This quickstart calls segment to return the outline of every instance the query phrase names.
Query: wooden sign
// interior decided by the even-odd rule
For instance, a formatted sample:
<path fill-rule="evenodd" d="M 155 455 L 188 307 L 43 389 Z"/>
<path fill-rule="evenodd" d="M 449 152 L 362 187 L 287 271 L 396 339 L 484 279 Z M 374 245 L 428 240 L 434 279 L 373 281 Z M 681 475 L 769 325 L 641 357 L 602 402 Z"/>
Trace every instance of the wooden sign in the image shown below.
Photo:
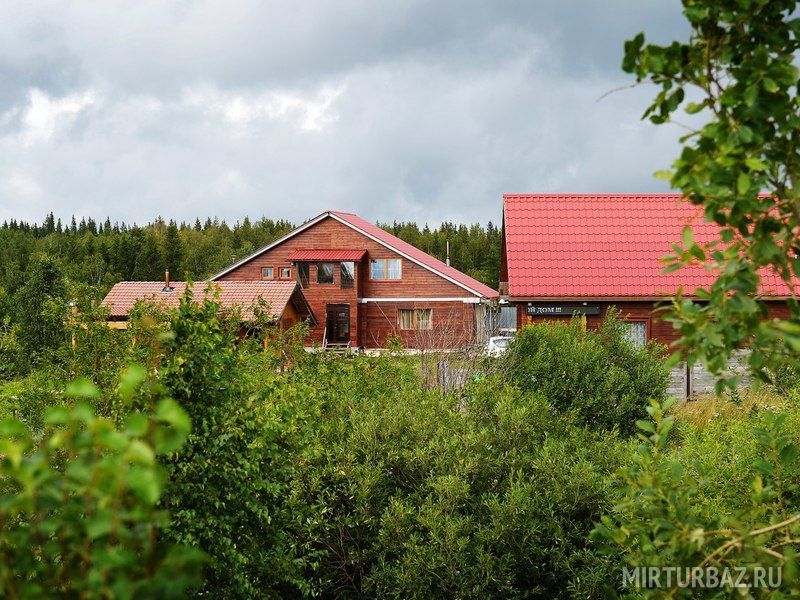
<path fill-rule="evenodd" d="M 570 317 L 574 315 L 581 315 L 596 316 L 600 315 L 600 306 L 576 305 L 566 305 L 558 304 L 556 305 L 530 305 L 526 306 L 526 314 L 530 316 L 561 316 Z"/>

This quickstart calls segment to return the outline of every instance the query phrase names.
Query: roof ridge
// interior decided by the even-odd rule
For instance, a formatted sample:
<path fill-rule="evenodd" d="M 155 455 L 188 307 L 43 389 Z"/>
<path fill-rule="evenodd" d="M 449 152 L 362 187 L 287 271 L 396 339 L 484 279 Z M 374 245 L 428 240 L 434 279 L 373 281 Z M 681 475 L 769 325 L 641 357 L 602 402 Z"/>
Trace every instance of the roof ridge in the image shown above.
<path fill-rule="evenodd" d="M 638 197 L 653 198 L 680 198 L 682 194 L 675 192 L 633 192 L 629 193 L 503 193 L 503 199 L 541 199 L 564 198 L 584 199 L 589 198 L 618 199 L 626 199 Z"/>

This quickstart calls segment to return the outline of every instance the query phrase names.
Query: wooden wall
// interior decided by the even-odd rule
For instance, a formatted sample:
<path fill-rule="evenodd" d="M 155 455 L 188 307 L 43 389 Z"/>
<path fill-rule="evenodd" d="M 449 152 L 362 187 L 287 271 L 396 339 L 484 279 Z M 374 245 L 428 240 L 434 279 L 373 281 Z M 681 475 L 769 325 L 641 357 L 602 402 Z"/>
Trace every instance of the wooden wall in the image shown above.
<path fill-rule="evenodd" d="M 597 301 L 590 299 L 585 299 L 580 302 L 587 302 L 593 306 L 601 306 L 600 316 L 586 316 L 587 328 L 593 330 L 599 328 L 609 307 L 614 306 L 618 309 L 621 318 L 630 320 L 643 321 L 647 322 L 648 338 L 670 347 L 680 336 L 671 324 L 661 319 L 660 314 L 655 309 L 657 303 L 652 301 Z M 519 329 L 527 324 L 548 320 L 568 320 L 570 317 L 551 317 L 543 316 L 531 317 L 526 314 L 526 308 L 527 302 L 519 302 L 517 306 L 517 325 Z M 768 303 L 770 316 L 788 318 L 789 312 L 785 302 L 776 301 Z M 559 302 L 538 301 L 533 304 L 559 304 Z M 564 304 L 575 305 L 576 301 L 562 303 Z"/>
<path fill-rule="evenodd" d="M 334 284 L 317 284 L 316 264 L 310 263 L 310 284 L 303 292 L 317 320 L 317 326 L 310 331 L 311 342 L 322 343 L 326 323 L 326 304 L 348 304 L 350 308 L 350 338 L 352 346 L 384 347 L 386 338 L 397 325 L 397 308 L 407 306 L 390 303 L 375 303 L 359 304 L 358 298 L 471 298 L 469 292 L 392 251 L 345 225 L 329 217 L 294 236 L 223 276 L 221 280 L 260 280 L 262 267 L 272 267 L 276 279 L 282 267 L 291 267 L 292 279 L 296 278 L 296 270 L 288 257 L 296 249 L 362 249 L 368 252 L 357 265 L 353 289 L 341 289 L 339 268 L 334 271 Z M 446 316 L 438 330 L 440 336 L 446 326 L 447 330 L 458 329 L 454 333 L 459 343 L 468 336 L 471 340 L 474 333 L 474 305 L 456 302 L 458 318 L 450 318 L 454 311 L 451 303 L 436 302 L 424 305 L 433 309 L 435 328 L 441 316 Z M 402 262 L 402 279 L 398 281 L 373 281 L 369 279 L 369 260 L 381 258 L 400 258 Z M 400 334 L 407 347 L 416 347 L 415 344 L 433 336 L 427 332 L 404 332 Z"/>
<path fill-rule="evenodd" d="M 466 304 L 462 302 L 370 302 L 363 305 L 364 311 L 361 336 L 364 346 L 370 348 L 379 348 L 386 347 L 389 336 L 398 336 L 406 348 L 431 349 L 442 348 L 451 349 L 467 347 L 475 340 L 475 304 Z M 400 330 L 398 320 L 399 309 L 430 308 L 432 312 L 432 329 L 424 331 Z"/>

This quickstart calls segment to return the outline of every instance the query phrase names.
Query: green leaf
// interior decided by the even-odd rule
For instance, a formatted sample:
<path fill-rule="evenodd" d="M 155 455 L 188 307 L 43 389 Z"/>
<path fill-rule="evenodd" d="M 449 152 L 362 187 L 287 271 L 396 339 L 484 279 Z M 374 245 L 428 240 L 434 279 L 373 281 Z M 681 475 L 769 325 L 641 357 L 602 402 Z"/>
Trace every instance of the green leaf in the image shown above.
<path fill-rule="evenodd" d="M 111 532 L 113 525 L 113 512 L 109 509 L 101 509 L 86 521 L 86 527 L 87 533 L 91 539 L 95 539 L 106 536 Z"/>
<path fill-rule="evenodd" d="M 653 423 L 649 421 L 643 420 L 637 420 L 636 423 L 637 427 L 642 430 L 651 433 L 655 433 L 655 427 Z"/>
<path fill-rule="evenodd" d="M 128 456 L 133 462 L 146 465 L 151 465 L 155 463 L 155 454 L 150 446 L 140 440 L 132 440 L 127 451 Z"/>
<path fill-rule="evenodd" d="M 158 403 L 156 410 L 156 416 L 163 421 L 168 423 L 181 432 L 187 434 L 191 431 L 191 421 L 188 415 L 178 403 L 171 399 L 164 399 Z"/>
<path fill-rule="evenodd" d="M 691 102 L 686 105 L 685 110 L 687 114 L 694 114 L 698 113 L 704 109 L 706 105 L 705 101 L 697 103 Z"/>
<path fill-rule="evenodd" d="M 69 411 L 65 406 L 50 407 L 45 414 L 44 421 L 46 425 L 66 425 L 69 420 Z"/>
<path fill-rule="evenodd" d="M 748 86 L 743 94 L 743 98 L 745 103 L 748 107 L 752 107 L 755 103 L 758 97 L 758 89 L 755 84 Z"/>
<path fill-rule="evenodd" d="M 767 169 L 767 164 L 760 159 L 756 157 L 748 157 L 745 161 L 746 166 L 754 171 L 763 171 Z"/>
<path fill-rule="evenodd" d="M 751 184 L 751 180 L 749 174 L 745 172 L 740 172 L 737 179 L 737 190 L 740 195 L 744 195 L 750 190 Z"/>
<path fill-rule="evenodd" d="M 794 444 L 789 444 L 783 448 L 780 453 L 780 458 L 781 462 L 785 467 L 794 462 L 798 455 L 798 447 Z"/>
<path fill-rule="evenodd" d="M 96 385 L 86 378 L 79 378 L 67 384 L 66 392 L 67 396 L 78 398 L 96 398 L 100 397 L 100 392 Z"/>
<path fill-rule="evenodd" d="M 158 477 L 152 468 L 138 466 L 134 466 L 130 468 L 125 477 L 126 484 L 132 490 L 145 502 L 151 505 L 155 504 L 159 499 L 161 491 L 161 486 Z"/>
<path fill-rule="evenodd" d="M 125 419 L 125 429 L 128 434 L 133 437 L 141 437 L 147 432 L 149 425 L 148 419 L 140 413 L 132 413 Z"/>
<path fill-rule="evenodd" d="M 755 469 L 762 473 L 769 475 L 773 475 L 775 471 L 774 466 L 765 460 L 759 459 L 753 465 Z"/>
<path fill-rule="evenodd" d="M 140 384 L 145 380 L 146 373 L 144 368 L 136 364 L 132 364 L 125 369 L 121 375 L 118 392 L 120 397 L 127 402 L 131 400 Z"/>
<path fill-rule="evenodd" d="M 776 82 L 772 79 L 767 77 L 763 81 L 763 87 L 767 92 L 771 93 L 775 93 L 779 91 L 779 87 Z"/>
<path fill-rule="evenodd" d="M 681 241 L 683 245 L 686 249 L 690 248 L 694 243 L 694 237 L 692 228 L 689 226 L 687 226 L 683 229 L 681 237 Z"/>

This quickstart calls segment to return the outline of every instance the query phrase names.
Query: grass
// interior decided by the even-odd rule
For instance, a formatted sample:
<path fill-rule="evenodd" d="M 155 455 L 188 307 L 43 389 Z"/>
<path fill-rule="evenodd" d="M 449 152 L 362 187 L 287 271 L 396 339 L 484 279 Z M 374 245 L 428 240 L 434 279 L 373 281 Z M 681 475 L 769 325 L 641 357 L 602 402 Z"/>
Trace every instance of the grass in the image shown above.
<path fill-rule="evenodd" d="M 677 403 L 672 411 L 677 421 L 689 422 L 697 426 L 707 425 L 713 420 L 728 420 L 741 418 L 761 410 L 779 411 L 788 407 L 791 403 L 792 398 L 780 394 L 770 387 L 762 386 L 744 389 L 740 392 L 736 401 L 728 395 L 718 396 L 711 393 Z"/>

